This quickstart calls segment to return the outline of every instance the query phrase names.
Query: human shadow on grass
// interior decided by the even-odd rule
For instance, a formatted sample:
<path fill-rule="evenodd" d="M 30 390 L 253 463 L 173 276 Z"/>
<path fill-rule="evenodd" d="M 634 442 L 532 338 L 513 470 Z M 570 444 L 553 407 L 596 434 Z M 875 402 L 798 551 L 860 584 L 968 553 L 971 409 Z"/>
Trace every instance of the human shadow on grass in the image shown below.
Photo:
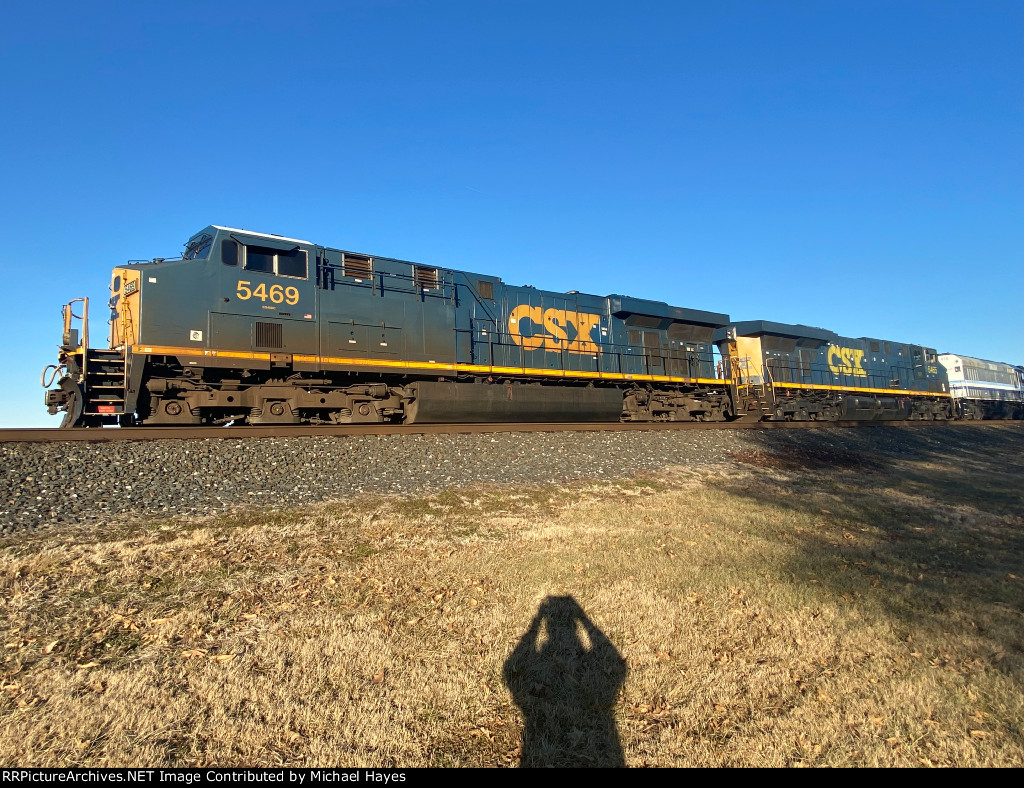
<path fill-rule="evenodd" d="M 526 632 L 504 664 L 504 679 L 525 720 L 520 767 L 621 767 L 626 764 L 613 715 L 614 704 L 627 671 L 625 660 L 608 638 L 588 617 L 572 596 L 550 596 L 543 601 Z"/>

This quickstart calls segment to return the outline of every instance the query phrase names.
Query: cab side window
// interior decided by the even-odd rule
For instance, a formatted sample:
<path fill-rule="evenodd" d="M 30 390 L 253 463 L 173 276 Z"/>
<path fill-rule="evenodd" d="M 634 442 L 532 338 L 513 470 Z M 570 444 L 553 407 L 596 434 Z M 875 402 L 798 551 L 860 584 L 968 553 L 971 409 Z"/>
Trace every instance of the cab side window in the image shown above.
<path fill-rule="evenodd" d="M 245 262 L 244 266 L 246 270 L 269 273 L 274 273 L 274 259 L 276 250 L 263 247 L 247 245 L 246 250 Z"/>
<path fill-rule="evenodd" d="M 245 245 L 244 262 L 243 266 L 246 270 L 272 274 L 293 278 L 308 278 L 308 260 L 306 251 L 300 249 L 284 250 L 253 245 Z"/>
<path fill-rule="evenodd" d="M 238 262 L 238 243 L 232 240 L 226 239 L 221 242 L 221 259 L 223 264 L 231 266 L 236 266 Z"/>
<path fill-rule="evenodd" d="M 287 252 L 279 251 L 277 254 L 277 274 L 283 276 L 302 278 L 307 278 L 307 255 L 305 251 L 296 249 Z"/>

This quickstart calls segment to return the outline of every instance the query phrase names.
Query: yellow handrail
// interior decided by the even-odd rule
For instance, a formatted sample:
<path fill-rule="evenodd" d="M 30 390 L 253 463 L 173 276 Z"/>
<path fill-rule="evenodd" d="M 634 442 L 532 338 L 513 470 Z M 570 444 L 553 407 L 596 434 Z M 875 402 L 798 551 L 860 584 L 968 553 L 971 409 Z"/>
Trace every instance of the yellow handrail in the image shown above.
<path fill-rule="evenodd" d="M 82 338 L 78 346 L 86 350 L 89 346 L 89 340 L 88 307 L 89 301 L 88 297 L 74 299 L 62 307 L 62 313 L 64 324 L 63 334 L 64 344 L 70 344 L 71 325 L 73 317 L 82 321 Z M 72 305 L 79 302 L 83 302 L 83 312 L 82 316 L 74 315 Z"/>

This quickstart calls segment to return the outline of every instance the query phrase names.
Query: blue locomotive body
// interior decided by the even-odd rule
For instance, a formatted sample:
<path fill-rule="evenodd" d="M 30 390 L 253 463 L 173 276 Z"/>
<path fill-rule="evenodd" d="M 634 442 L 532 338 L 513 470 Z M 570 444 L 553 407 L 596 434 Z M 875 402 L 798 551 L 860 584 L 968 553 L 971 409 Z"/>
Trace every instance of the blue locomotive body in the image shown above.
<path fill-rule="evenodd" d="M 319 246 L 302 240 L 210 225 L 189 240 L 183 258 L 116 267 L 112 280 L 110 350 L 79 353 L 69 344 L 65 353 L 75 372 L 50 400 L 51 410 L 66 409 L 73 423 L 337 423 L 357 421 L 476 421 L 513 420 L 724 419 L 730 415 L 730 398 L 712 340 L 715 329 L 728 323 L 729 316 L 625 297 L 553 292 L 506 285 L 500 278 Z M 108 371 L 117 353 L 123 360 L 123 391 Z"/>
<path fill-rule="evenodd" d="M 824 329 L 765 321 L 745 321 L 719 331 L 715 338 L 720 342 L 729 342 L 740 385 L 750 393 L 747 403 L 772 419 L 815 420 L 944 419 L 952 417 L 948 380 L 934 350 L 923 346 L 865 337 L 849 338 Z"/>

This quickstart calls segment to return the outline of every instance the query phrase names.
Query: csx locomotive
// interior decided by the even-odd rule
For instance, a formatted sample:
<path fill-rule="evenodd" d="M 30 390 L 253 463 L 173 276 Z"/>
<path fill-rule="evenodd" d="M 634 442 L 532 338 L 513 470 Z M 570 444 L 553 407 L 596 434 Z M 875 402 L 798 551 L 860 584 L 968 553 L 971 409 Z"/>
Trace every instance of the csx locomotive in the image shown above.
<path fill-rule="evenodd" d="M 945 370 L 932 348 L 878 339 L 842 337 L 822 329 L 760 321 L 733 323 L 727 315 L 619 295 L 602 296 L 510 286 L 497 277 L 329 248 L 301 240 L 211 225 L 190 238 L 180 259 L 125 264 L 112 270 L 109 347 L 88 346 L 88 299 L 77 299 L 63 308 L 64 328 L 58 363 L 44 371 L 48 412 L 65 412 L 62 426 L 288 424 L 563 421 L 650 421 L 946 419 L 985 411 L 956 407 Z M 999 413 L 1021 415 L 1022 369 L 1007 367 L 1015 383 Z"/>

